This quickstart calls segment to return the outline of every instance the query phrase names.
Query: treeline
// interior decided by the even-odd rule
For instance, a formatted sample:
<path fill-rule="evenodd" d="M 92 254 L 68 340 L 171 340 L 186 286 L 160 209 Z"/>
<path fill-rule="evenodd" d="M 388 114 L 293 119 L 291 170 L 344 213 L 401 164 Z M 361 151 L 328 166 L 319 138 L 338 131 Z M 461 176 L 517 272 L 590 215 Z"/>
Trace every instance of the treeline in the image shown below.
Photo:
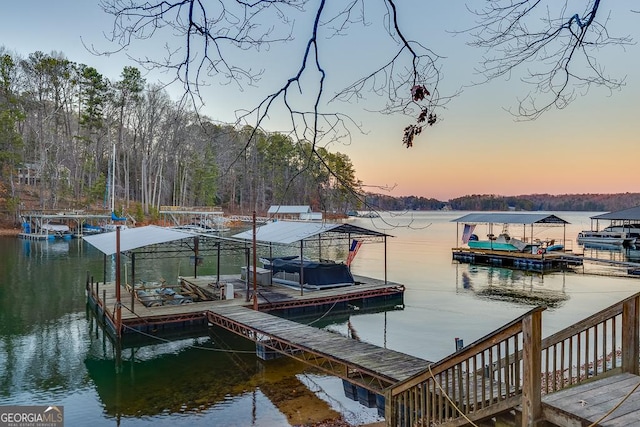
<path fill-rule="evenodd" d="M 294 140 L 286 135 L 217 123 L 172 100 L 161 85 L 147 83 L 136 67 L 125 67 L 117 81 L 106 79 L 96 68 L 67 60 L 63 54 L 36 52 L 23 59 L 0 47 L 0 196 L 9 211 L 17 210 L 26 197 L 20 197 L 27 188 L 40 209 L 84 208 L 105 205 L 107 192 L 114 191 L 118 211 L 138 209 L 148 215 L 163 205 L 204 206 L 216 205 L 233 212 L 265 212 L 271 204 L 311 205 L 315 211 L 345 211 L 359 206 L 353 194 L 361 188 L 351 161 L 346 155 L 313 148 L 309 142 Z"/>
<path fill-rule="evenodd" d="M 395 197 L 387 195 L 368 193 L 366 196 L 366 201 L 367 205 L 379 210 L 388 211 L 421 210 L 439 210 L 444 208 L 448 203 L 431 198 L 412 196 Z"/>
<path fill-rule="evenodd" d="M 448 204 L 453 210 L 476 210 L 480 211 L 497 210 L 507 210 L 511 209 L 527 211 L 604 211 L 608 212 L 621 210 L 640 205 L 640 193 L 619 193 L 617 194 L 574 194 L 558 195 L 542 194 L 511 196 L 481 195 L 471 195 L 450 200 Z"/>

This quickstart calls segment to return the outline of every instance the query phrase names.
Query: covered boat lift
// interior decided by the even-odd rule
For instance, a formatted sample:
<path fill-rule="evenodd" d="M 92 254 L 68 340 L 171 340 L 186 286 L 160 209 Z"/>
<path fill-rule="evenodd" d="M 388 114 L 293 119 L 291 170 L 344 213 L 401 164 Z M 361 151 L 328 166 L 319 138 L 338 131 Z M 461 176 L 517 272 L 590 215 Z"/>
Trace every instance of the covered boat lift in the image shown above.
<path fill-rule="evenodd" d="M 456 246 L 453 250 L 453 259 L 462 262 L 481 264 L 544 272 L 562 269 L 571 266 L 582 265 L 582 258 L 568 253 L 569 249 L 564 246 L 566 242 L 566 225 L 570 223 L 552 214 L 544 213 L 525 213 L 489 212 L 487 213 L 472 213 L 450 221 L 457 223 Z M 511 251 L 489 248 L 473 248 L 459 247 L 460 237 L 460 230 L 459 226 L 462 222 L 465 226 L 462 240 L 468 240 L 476 224 L 488 224 L 491 235 L 493 224 L 505 224 L 522 225 L 522 242 L 526 242 L 532 249 L 536 249 L 534 235 L 534 226 L 563 226 L 563 241 L 562 250 L 550 240 L 545 248 L 539 247 L 538 250 L 529 252 Z M 546 249 L 553 247 L 552 252 Z"/>
<path fill-rule="evenodd" d="M 534 238 L 533 230 L 535 225 L 558 226 L 563 226 L 563 242 L 566 242 L 566 225 L 570 223 L 552 214 L 542 213 L 499 213 L 491 212 L 489 213 L 472 213 L 450 221 L 457 223 L 456 242 L 459 242 L 460 236 L 459 224 L 489 224 L 491 230 L 494 224 L 515 224 L 523 226 L 522 240 L 525 241 L 533 242 Z M 531 230 L 527 238 L 527 225 Z"/>
<path fill-rule="evenodd" d="M 308 245 L 312 243 L 317 244 L 320 259 L 322 259 L 322 243 L 339 239 L 346 240 L 346 246 L 348 250 L 353 238 L 362 241 L 382 241 L 384 245 L 384 282 L 387 283 L 387 239 L 389 235 L 373 230 L 348 224 L 319 222 L 285 221 L 275 221 L 259 227 L 254 230 L 249 230 L 232 236 L 233 238 L 248 241 L 253 241 L 269 245 L 270 251 L 273 245 L 291 246 L 295 244 L 299 246 L 300 271 L 299 275 L 300 295 L 304 294 L 304 253 L 305 243 Z M 254 266 L 256 261 L 254 257 Z"/>
<path fill-rule="evenodd" d="M 610 226 L 619 226 L 623 228 L 628 228 L 633 233 L 637 233 L 638 226 L 640 223 L 640 206 L 636 206 L 628 209 L 612 212 L 597 215 L 590 217 L 592 224 L 592 230 L 593 228 L 593 221 L 596 220 L 596 226 L 595 230 L 599 230 L 599 220 L 605 220 L 610 221 Z M 632 227 L 634 225 L 637 227 Z"/>

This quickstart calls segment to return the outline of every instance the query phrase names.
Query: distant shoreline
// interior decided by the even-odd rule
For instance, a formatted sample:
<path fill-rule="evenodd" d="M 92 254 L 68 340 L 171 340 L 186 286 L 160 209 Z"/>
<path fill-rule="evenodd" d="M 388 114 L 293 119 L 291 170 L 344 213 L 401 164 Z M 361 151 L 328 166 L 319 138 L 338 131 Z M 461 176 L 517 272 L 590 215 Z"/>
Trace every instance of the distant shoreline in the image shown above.
<path fill-rule="evenodd" d="M 0 228 L 0 236 L 15 237 L 17 237 L 19 235 L 20 231 L 20 229 L 12 228 Z"/>

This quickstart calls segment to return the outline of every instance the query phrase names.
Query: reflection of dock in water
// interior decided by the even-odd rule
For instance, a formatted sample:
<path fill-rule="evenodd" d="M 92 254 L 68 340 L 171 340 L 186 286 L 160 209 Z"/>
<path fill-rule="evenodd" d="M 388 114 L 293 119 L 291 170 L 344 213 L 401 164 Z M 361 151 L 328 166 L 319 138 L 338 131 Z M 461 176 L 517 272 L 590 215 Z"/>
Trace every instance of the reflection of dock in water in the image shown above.
<path fill-rule="evenodd" d="M 543 285 L 543 275 L 540 273 L 528 272 L 483 266 L 471 267 L 471 271 L 461 271 L 460 276 L 460 281 L 464 289 L 473 291 L 478 297 L 495 300 L 506 301 L 519 304 L 556 308 L 562 305 L 564 301 L 569 300 L 569 295 L 562 289 L 552 289 Z M 475 284 L 477 278 L 480 285 Z"/>

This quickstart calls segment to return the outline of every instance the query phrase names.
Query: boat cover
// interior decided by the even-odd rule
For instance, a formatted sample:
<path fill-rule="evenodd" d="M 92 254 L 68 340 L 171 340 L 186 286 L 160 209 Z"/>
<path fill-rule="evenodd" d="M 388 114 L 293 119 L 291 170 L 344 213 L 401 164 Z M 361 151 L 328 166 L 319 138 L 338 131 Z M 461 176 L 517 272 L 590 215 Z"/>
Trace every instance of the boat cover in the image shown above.
<path fill-rule="evenodd" d="M 322 262 L 303 260 L 303 269 L 304 281 L 306 285 L 317 287 L 330 287 L 348 285 L 354 284 L 354 279 L 349 269 L 345 264 L 330 262 Z M 272 260 L 271 266 L 274 277 L 278 272 L 295 273 L 300 273 L 300 259 L 287 259 L 277 258 Z"/>

